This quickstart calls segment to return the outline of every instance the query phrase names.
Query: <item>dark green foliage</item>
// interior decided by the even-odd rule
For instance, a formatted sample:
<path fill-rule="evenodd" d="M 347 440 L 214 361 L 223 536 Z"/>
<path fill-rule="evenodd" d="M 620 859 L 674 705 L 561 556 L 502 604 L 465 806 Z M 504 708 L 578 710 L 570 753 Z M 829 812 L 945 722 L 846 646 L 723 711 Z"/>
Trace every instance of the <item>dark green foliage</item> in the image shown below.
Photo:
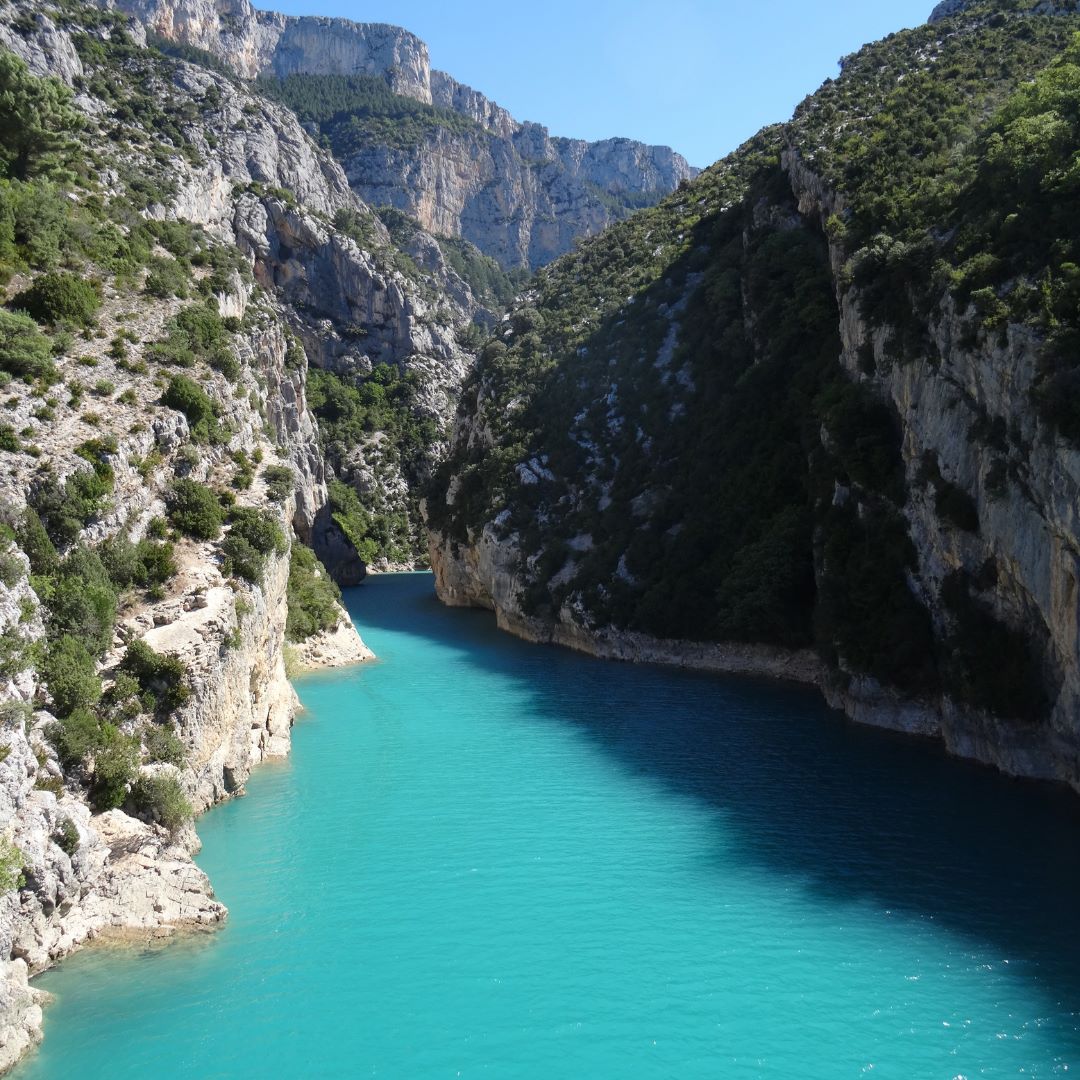
<path fill-rule="evenodd" d="M 333 477 L 329 484 L 329 504 L 333 519 L 354 547 L 362 563 L 369 564 L 375 561 L 381 553 L 394 552 L 406 534 L 407 523 L 387 514 L 376 515 L 369 511 L 361 502 L 355 490 Z"/>
<path fill-rule="evenodd" d="M 150 270 L 145 281 L 144 290 L 148 295 L 161 299 L 173 297 L 186 298 L 191 280 L 191 270 L 189 266 L 177 259 L 153 258 L 150 263 Z"/>
<path fill-rule="evenodd" d="M 341 592 L 312 551 L 298 542 L 294 542 L 291 549 L 287 595 L 288 607 L 286 634 L 288 640 L 296 642 L 303 641 L 323 630 L 333 629 L 339 621 Z"/>
<path fill-rule="evenodd" d="M 21 671 L 31 666 L 33 658 L 26 641 L 17 629 L 13 627 L 9 627 L 0 633 L 0 678 L 7 680 L 13 677 Z"/>
<path fill-rule="evenodd" d="M 319 75 L 297 74 L 281 79 L 265 76 L 258 79 L 256 85 L 261 93 L 289 107 L 303 121 L 313 123 L 328 140 L 336 156 L 344 158 L 368 146 L 411 147 L 421 144 L 439 131 L 484 133 L 480 126 L 460 113 L 427 105 L 413 98 L 395 94 L 383 78 L 363 75 Z"/>
<path fill-rule="evenodd" d="M 5 48 L 0 48 L 0 172 L 22 181 L 34 176 L 65 175 L 75 148 L 71 135 L 83 125 L 82 116 L 71 104 L 72 93 L 59 79 L 34 77 L 25 62 Z"/>
<path fill-rule="evenodd" d="M 439 237 L 438 242 L 447 263 L 468 285 L 479 302 L 493 308 L 500 309 L 508 305 L 528 278 L 526 270 L 506 271 L 493 259 L 483 254 L 471 243 L 461 238 L 449 237 Z"/>
<path fill-rule="evenodd" d="M 815 623 L 818 644 L 828 658 L 840 657 L 851 668 L 918 694 L 932 692 L 939 682 L 934 657 L 934 640 L 929 614 L 909 589 L 904 573 L 915 569 L 915 551 L 902 518 L 886 504 L 876 504 L 858 509 L 852 504 L 828 507 L 822 520 L 821 575 Z"/>
<path fill-rule="evenodd" d="M 45 477 L 31 494 L 29 502 L 53 543 L 62 547 L 74 542 L 85 525 L 94 520 L 105 510 L 114 483 L 111 471 L 99 467 L 92 470 L 83 469 L 72 473 L 61 486 L 52 475 Z"/>
<path fill-rule="evenodd" d="M 147 32 L 147 45 L 166 56 L 206 68 L 226 77 L 232 82 L 236 77 L 226 63 L 213 54 L 195 46 L 178 43 L 153 32 Z M 213 91 L 217 90 L 216 86 L 212 86 Z"/>
<path fill-rule="evenodd" d="M 101 657 L 111 645 L 117 610 L 117 592 L 102 561 L 93 549 L 77 546 L 60 565 L 52 584 L 51 594 L 48 600 L 49 617 L 48 622 L 51 636 L 70 635 L 96 657 Z"/>
<path fill-rule="evenodd" d="M 166 504 L 169 523 L 183 534 L 195 539 L 214 540 L 220 535 L 224 517 L 220 504 L 211 491 L 204 486 L 186 478 L 182 478 L 175 481 L 166 498 Z"/>
<path fill-rule="evenodd" d="M 414 373 L 402 375 L 396 367 L 380 364 L 359 384 L 313 368 L 309 373 L 308 403 L 319 420 L 320 431 L 330 463 L 341 472 L 353 448 L 383 431 L 388 437 L 380 445 L 388 461 L 398 464 L 415 492 L 427 470 L 431 448 L 444 437 L 438 422 L 416 409 L 418 381 Z M 415 494 L 406 514 L 398 508 L 372 500 L 364 507 L 344 483 L 331 484 L 332 514 L 361 553 L 362 560 L 368 563 L 383 554 L 392 559 L 409 559 L 421 546 L 417 532 L 419 511 Z"/>
<path fill-rule="evenodd" d="M 170 380 L 162 397 L 162 404 L 181 412 L 187 417 L 193 437 L 199 440 L 207 440 L 216 429 L 217 415 L 214 404 L 206 393 L 196 382 L 184 375 L 173 375 Z"/>
<path fill-rule="evenodd" d="M 135 640 L 129 644 L 119 669 L 137 681 L 144 695 L 152 695 L 151 710 L 164 714 L 170 713 L 187 701 L 190 696 L 186 666 L 177 658 L 157 653 L 142 640 Z"/>
<path fill-rule="evenodd" d="M 53 841 L 70 857 L 74 855 L 80 844 L 80 839 L 78 829 L 74 822 L 66 816 L 58 825 L 52 836 Z"/>
<path fill-rule="evenodd" d="M 0 370 L 18 377 L 31 379 L 50 371 L 52 367 L 50 342 L 40 331 L 32 319 L 25 314 L 0 310 Z"/>
<path fill-rule="evenodd" d="M 149 360 L 172 366 L 193 367 L 200 362 L 204 362 L 225 374 L 227 378 L 234 380 L 239 373 L 239 365 L 230 342 L 229 332 L 214 303 L 190 304 L 166 324 L 166 337 L 150 346 L 146 354 Z M 205 434 L 212 433 L 213 425 L 208 421 Z"/>
<path fill-rule="evenodd" d="M 27 862 L 22 852 L 12 841 L 6 837 L 0 837 L 0 896 L 22 887 L 25 881 L 23 870 Z"/>
<path fill-rule="evenodd" d="M 830 447 L 838 460 L 843 480 L 896 501 L 903 501 L 904 479 L 900 443 L 899 418 L 879 399 L 864 386 L 835 381 L 817 402 L 830 442 Z"/>
<path fill-rule="evenodd" d="M 223 571 L 227 574 L 234 575 L 254 584 L 261 584 L 267 557 L 273 553 L 282 554 L 288 549 L 288 542 L 278 522 L 270 512 L 249 507 L 237 507 L 231 510 L 229 531 L 222 543 Z"/>
<path fill-rule="evenodd" d="M 50 693 L 56 715 L 62 718 L 95 704 L 101 698 L 101 683 L 97 675 L 93 656 L 81 641 L 65 635 L 49 643 L 41 662 L 40 668 Z"/>
<path fill-rule="evenodd" d="M 172 729 L 162 724 L 153 723 L 144 728 L 143 737 L 147 760 L 151 762 L 170 764 L 181 768 L 186 761 L 187 753 L 185 746 Z"/>
<path fill-rule="evenodd" d="M 98 545 L 98 554 L 113 584 L 120 589 L 135 586 L 142 588 L 164 584 L 176 574 L 176 568 L 173 545 L 169 543 L 158 543 L 148 539 L 133 543 L 121 534 Z"/>
<path fill-rule="evenodd" d="M 162 772 L 150 775 L 140 775 L 132 786 L 131 799 L 137 811 L 173 832 L 192 818 L 193 810 L 176 776 L 171 773 Z"/>
<path fill-rule="evenodd" d="M 69 323 L 85 326 L 92 325 L 101 302 L 100 294 L 89 282 L 72 273 L 60 271 L 47 273 L 36 278 L 30 286 L 13 299 L 13 306 L 24 311 L 40 322 L 50 324 Z"/>
<path fill-rule="evenodd" d="M 101 717 L 119 725 L 134 719 L 142 713 L 152 711 L 156 703 L 152 695 L 144 694 L 137 680 L 124 671 L 116 671 L 113 682 L 104 692 L 98 712 Z"/>
<path fill-rule="evenodd" d="M 988 606 L 972 594 L 974 584 L 968 576 L 959 571 L 947 577 L 942 586 L 942 599 L 953 618 L 953 627 L 943 646 L 945 672 L 950 693 L 963 703 L 1005 718 L 1035 721 L 1046 711 L 1047 696 L 1037 652 L 1029 636 L 1008 626 L 996 618 Z"/>
<path fill-rule="evenodd" d="M 268 496 L 275 502 L 283 502 L 293 493 L 295 486 L 295 477 L 292 469 L 286 466 L 268 465 L 262 471 L 263 478 L 266 483 Z"/>
<path fill-rule="evenodd" d="M 52 573 L 59 564 L 59 557 L 54 545 L 36 512 L 29 506 L 24 513 L 18 527 L 17 534 L 19 545 L 30 561 L 33 574 L 43 575 Z"/>

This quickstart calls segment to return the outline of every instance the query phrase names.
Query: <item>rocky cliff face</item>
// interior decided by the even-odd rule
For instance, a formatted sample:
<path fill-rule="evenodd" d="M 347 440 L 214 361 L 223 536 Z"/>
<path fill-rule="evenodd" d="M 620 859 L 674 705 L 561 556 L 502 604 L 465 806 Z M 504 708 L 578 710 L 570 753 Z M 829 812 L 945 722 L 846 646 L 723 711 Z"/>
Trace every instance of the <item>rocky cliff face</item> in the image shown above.
<path fill-rule="evenodd" d="M 580 236 L 594 235 L 635 206 L 645 205 L 662 197 L 695 173 L 682 158 L 667 147 L 652 147 L 626 139 L 611 139 L 596 143 L 554 138 L 539 124 L 514 124 L 506 136 L 497 135 L 498 119 L 494 130 L 481 123 L 471 132 L 437 131 L 419 145 L 393 148 L 372 143 L 342 160 L 353 189 L 372 205 L 391 205 L 418 219 L 426 229 L 439 234 L 463 237 L 507 267 L 541 267 L 568 250 Z M 488 109 L 470 109 L 486 117 Z"/>
<path fill-rule="evenodd" d="M 199 48 L 222 60 L 244 77 L 364 75 L 383 79 L 394 93 L 469 119 L 469 128 L 436 124 L 423 138 L 389 145 L 375 134 L 340 156 L 355 193 L 374 206 L 390 205 L 406 212 L 432 233 L 465 238 L 506 267 L 538 267 L 570 249 L 577 237 L 595 233 L 636 207 L 651 204 L 697 172 L 668 147 L 649 146 L 624 138 L 595 143 L 551 137 L 541 125 L 519 122 L 480 93 L 431 68 L 425 43 L 397 27 L 312 17 L 289 17 L 254 10 L 245 2 L 214 3 L 209 0 L 124 0 L 116 6 L 136 16 L 146 28 L 174 42 Z"/>
<path fill-rule="evenodd" d="M 858 720 L 941 738 L 951 751 L 1017 775 L 1062 781 L 1080 790 L 1077 507 L 1080 458 L 1067 396 L 1066 308 L 1051 317 L 1026 301 L 1028 282 L 1057 279 L 1064 206 L 1049 184 L 1056 164 L 1045 158 L 1021 195 L 1009 148 L 1028 110 L 1054 109 L 1039 90 L 1080 76 L 1060 54 L 1076 24 L 1069 6 L 970 4 L 936 12 L 938 21 L 848 57 L 842 77 L 805 102 L 789 126 L 768 130 L 653 211 L 644 212 L 546 270 L 487 346 L 465 393 L 451 458 L 429 503 L 437 590 L 445 602 L 494 608 L 504 629 L 616 657 L 716 667 L 758 644 L 760 669 L 817 682 L 830 701 Z M 965 161 L 924 204 L 918 195 L 920 169 L 944 178 L 946 166 L 915 158 L 907 139 L 919 124 L 947 124 L 929 89 L 943 61 L 964 74 L 951 104 L 983 129 L 951 135 L 949 154 Z M 1025 222 L 1030 248 L 999 245 L 995 199 Z M 998 47 L 1020 64 L 1012 73 L 979 68 Z M 880 148 L 861 158 L 842 134 Z M 820 663 L 796 662 L 812 645 Z"/>
<path fill-rule="evenodd" d="M 454 338 L 454 320 L 467 322 L 473 302 L 468 289 L 432 254 L 423 282 L 394 269 L 388 234 L 287 111 L 249 96 L 217 73 L 146 54 L 138 25 L 101 19 L 92 8 L 43 12 L 35 4 L 0 8 L 0 39 L 38 74 L 58 76 L 76 87 L 75 105 L 83 117 L 78 154 L 91 173 L 65 193 L 48 182 L 24 181 L 18 190 L 38 200 L 19 267 L 6 283 L 5 300 L 44 278 L 37 247 L 47 213 L 67 224 L 53 235 L 62 258 L 94 283 L 95 311 L 82 332 L 77 322 L 19 331 L 46 345 L 42 378 L 13 378 L 5 352 L 0 481 L 0 916 L 0 1072 L 41 1038 L 41 999 L 26 980 L 90 940 L 118 935 L 162 936 L 183 928 L 215 926 L 227 913 L 191 859 L 199 844 L 193 829 L 145 808 L 132 794 L 138 785 L 172 784 L 196 813 L 237 794 L 259 762 L 288 753 L 297 698 L 285 674 L 292 546 L 302 540 L 322 551 L 343 577 L 362 570 L 352 545 L 331 517 L 325 452 L 309 402 L 309 357 L 344 370 L 412 362 L 428 376 L 426 408 L 443 411 L 466 362 Z M 100 481 L 60 548 L 71 559 L 164 535 L 169 493 L 181 479 L 218 493 L 272 539 L 259 559 L 250 543 L 172 536 L 172 570 L 154 587 L 119 587 L 119 609 L 95 675 L 115 690 L 134 642 L 178 663 L 184 690 L 166 719 L 143 700 L 111 713 L 105 729 L 132 759 L 133 777 L 103 813 L 90 783 L 100 764 L 61 757 L 55 732 L 59 693 L 37 670 L 56 635 L 49 571 L 31 574 L 17 523 L 42 486 L 77 478 Z M 303 667 L 353 662 L 370 657 L 341 607 L 303 646 Z M 146 134 L 152 100 L 174 141 Z M 362 349 L 339 331 L 361 321 L 371 329 Z M 162 392 L 179 378 L 189 387 L 176 399 Z M 333 226 L 344 211 L 353 229 L 349 236 Z M 151 753 L 152 737 L 168 737 L 167 751 Z M 457 299 L 439 305 L 437 280 Z"/>

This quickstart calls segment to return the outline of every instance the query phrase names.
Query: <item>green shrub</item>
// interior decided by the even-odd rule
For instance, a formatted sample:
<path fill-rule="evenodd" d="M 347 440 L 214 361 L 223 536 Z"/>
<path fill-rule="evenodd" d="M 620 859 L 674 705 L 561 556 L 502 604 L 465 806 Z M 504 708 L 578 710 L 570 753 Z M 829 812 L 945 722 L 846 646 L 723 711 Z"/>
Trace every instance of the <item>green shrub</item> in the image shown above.
<path fill-rule="evenodd" d="M 277 520 L 269 512 L 247 507 L 237 507 L 230 513 L 230 530 L 222 543 L 223 573 L 236 576 L 254 584 L 262 583 L 266 559 L 272 553 L 285 553 L 288 543 Z"/>
<path fill-rule="evenodd" d="M 57 716 L 64 718 L 95 704 L 101 697 L 101 683 L 97 674 L 93 655 L 82 642 L 67 634 L 48 644 L 41 665 L 41 670 Z"/>
<path fill-rule="evenodd" d="M 26 864 L 24 856 L 18 847 L 8 837 L 0 837 L 0 896 L 22 887 L 25 882 L 23 871 Z"/>
<path fill-rule="evenodd" d="M 190 699 L 187 668 L 179 658 L 157 653 L 141 639 L 130 643 L 118 669 L 133 677 L 138 683 L 144 694 L 152 695 L 155 711 L 168 714 Z"/>
<path fill-rule="evenodd" d="M 75 274 L 59 271 L 47 273 L 36 278 L 31 286 L 14 298 L 14 306 L 25 311 L 39 322 L 53 324 L 69 322 L 84 326 L 92 326 L 101 302 L 100 294 L 91 284 Z"/>
<path fill-rule="evenodd" d="M 168 518 L 171 525 L 185 535 L 197 539 L 214 540 L 220 535 L 223 519 L 223 514 L 220 504 L 209 489 L 187 478 L 182 478 L 175 481 L 166 498 Z"/>
<path fill-rule="evenodd" d="M 216 410 L 212 401 L 201 387 L 191 379 L 183 375 L 173 375 L 161 399 L 163 404 L 184 414 L 188 420 L 193 437 L 203 441 L 209 438 L 216 427 Z"/>
<path fill-rule="evenodd" d="M 93 471 L 81 470 L 71 473 L 61 486 L 53 476 L 43 478 L 28 500 L 54 544 L 64 546 L 74 542 L 85 525 L 99 517 L 108 504 L 108 496 L 113 488 L 112 471 L 99 465 Z"/>
<path fill-rule="evenodd" d="M 147 760 L 151 762 L 171 764 L 180 767 L 185 763 L 187 752 L 186 747 L 173 730 L 161 724 L 150 724 L 142 731 Z"/>
<path fill-rule="evenodd" d="M 262 475 L 267 487 L 267 493 L 274 502 L 284 502 L 293 492 L 295 485 L 295 477 L 292 469 L 286 466 L 268 465 L 262 470 Z"/>
<path fill-rule="evenodd" d="M 0 370 L 22 378 L 35 378 L 52 370 L 51 347 L 49 340 L 38 328 L 32 318 L 20 312 L 11 312 L 0 309 Z"/>
<path fill-rule="evenodd" d="M 186 298 L 191 277 L 190 267 L 176 259 L 155 257 L 150 261 L 150 269 L 143 289 L 148 295 L 161 299 L 173 297 Z"/>
<path fill-rule="evenodd" d="M 90 796 L 92 804 L 99 812 L 123 806 L 127 798 L 128 790 L 137 773 L 139 758 L 139 743 L 137 738 L 125 735 L 110 723 L 102 723 L 100 727 L 99 741 L 93 748 L 93 769 Z"/>
<path fill-rule="evenodd" d="M 24 512 L 17 531 L 19 545 L 30 560 L 31 569 L 34 574 L 42 575 L 52 573 L 59 564 L 59 557 L 55 547 L 37 513 L 32 507 L 28 507 Z"/>
<path fill-rule="evenodd" d="M 145 587 L 164 584 L 176 574 L 176 567 L 174 546 L 170 543 L 158 543 L 146 538 L 134 544 L 124 536 L 117 535 L 99 545 L 98 552 L 112 582 L 116 587 L 122 589 L 130 586 Z"/>
<path fill-rule="evenodd" d="M 72 91 L 58 79 L 34 77 L 25 61 L 7 49 L 0 51 L 0 171 L 21 181 L 36 176 L 67 176 L 67 165 L 76 148 L 71 135 L 83 125 L 83 117 L 72 104 Z"/>
<path fill-rule="evenodd" d="M 126 672 L 117 671 L 113 683 L 103 694 L 99 711 L 103 719 L 107 719 L 119 726 L 133 719 L 145 711 L 152 711 L 156 703 L 152 695 L 144 694 L 138 680 Z"/>
<path fill-rule="evenodd" d="M 151 775 L 143 774 L 135 781 L 132 790 L 132 801 L 139 812 L 147 816 L 173 832 L 192 818 L 193 810 L 176 776 L 171 773 L 162 772 Z"/>
<path fill-rule="evenodd" d="M 24 576 L 24 564 L 13 551 L 0 550 L 0 582 L 9 587 L 13 587 Z"/>
<path fill-rule="evenodd" d="M 74 855 L 80 844 L 79 832 L 74 822 L 69 818 L 65 817 L 58 825 L 52 836 L 53 841 L 70 857 Z"/>
<path fill-rule="evenodd" d="M 333 629 L 339 621 L 341 592 L 311 549 L 295 541 L 291 549 L 287 594 L 288 606 L 286 637 L 293 642 L 303 641 L 324 630 Z"/>
<path fill-rule="evenodd" d="M 0 679 L 9 679 L 30 666 L 33 658 L 25 638 L 13 627 L 9 627 L 0 633 Z"/>
<path fill-rule="evenodd" d="M 111 645 L 116 618 L 118 598 L 116 589 L 96 551 L 86 548 L 75 548 L 60 565 L 53 586 L 52 593 L 47 602 L 49 632 L 57 637 L 66 635 L 79 641 L 96 657 L 102 656 Z"/>

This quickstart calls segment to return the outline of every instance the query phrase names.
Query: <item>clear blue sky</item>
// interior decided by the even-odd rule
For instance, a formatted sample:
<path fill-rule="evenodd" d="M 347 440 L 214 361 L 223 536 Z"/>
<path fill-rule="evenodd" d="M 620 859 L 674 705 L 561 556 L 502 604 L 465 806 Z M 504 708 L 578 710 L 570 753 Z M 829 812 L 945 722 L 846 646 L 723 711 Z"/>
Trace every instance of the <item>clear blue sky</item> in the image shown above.
<path fill-rule="evenodd" d="M 548 0 L 538 4 L 501 0 L 256 0 L 257 6 L 298 14 L 315 14 L 402 25 L 428 43 L 433 66 L 478 89 L 522 119 L 543 122 L 557 135 L 596 139 L 619 135 L 674 147 L 696 165 L 705 166 L 727 153 L 765 124 L 787 119 L 799 101 L 837 71 L 837 60 L 867 42 L 925 21 L 936 0 L 757 0 Z"/>

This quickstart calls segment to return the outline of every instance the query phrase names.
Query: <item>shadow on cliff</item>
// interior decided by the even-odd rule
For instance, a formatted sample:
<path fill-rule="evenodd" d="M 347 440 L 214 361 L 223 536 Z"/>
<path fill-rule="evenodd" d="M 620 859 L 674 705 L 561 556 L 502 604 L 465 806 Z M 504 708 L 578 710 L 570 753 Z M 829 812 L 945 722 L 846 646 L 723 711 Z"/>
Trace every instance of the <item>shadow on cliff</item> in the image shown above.
<path fill-rule="evenodd" d="M 474 664 L 526 683 L 535 715 L 582 732 L 629 773 L 661 781 L 676 793 L 698 800 L 717 816 L 717 860 L 730 860 L 731 844 L 781 879 L 780 887 L 799 886 L 827 901 L 868 903 L 884 911 L 931 921 L 960 936 L 990 962 L 1008 961 L 1016 975 L 1035 979 L 1060 1009 L 1080 1012 L 1080 936 L 1074 933 L 1080 893 L 1080 798 L 1056 787 L 1011 780 L 991 770 L 948 757 L 938 744 L 855 725 L 827 708 L 815 692 L 759 680 L 711 676 L 649 666 L 599 661 L 556 647 L 528 645 L 498 631 L 490 612 L 446 610 L 434 597 L 431 577 L 415 575 L 393 581 L 382 578 L 346 596 L 363 632 L 402 631 L 462 650 Z"/>

